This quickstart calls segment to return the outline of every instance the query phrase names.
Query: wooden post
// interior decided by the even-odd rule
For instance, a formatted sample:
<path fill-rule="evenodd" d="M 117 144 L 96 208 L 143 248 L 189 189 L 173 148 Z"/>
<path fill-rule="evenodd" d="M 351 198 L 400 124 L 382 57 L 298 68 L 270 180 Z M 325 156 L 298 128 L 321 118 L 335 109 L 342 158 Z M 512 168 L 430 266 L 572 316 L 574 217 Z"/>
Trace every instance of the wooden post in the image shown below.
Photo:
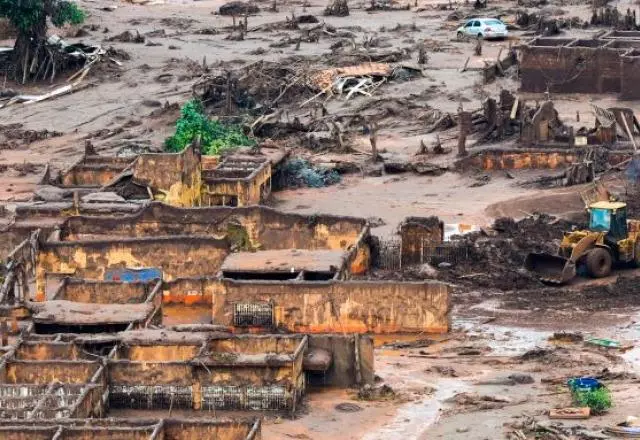
<path fill-rule="evenodd" d="M 80 199 L 79 190 L 78 192 L 77 190 L 73 192 L 73 204 L 76 214 L 79 214 L 80 206 Z"/>
<path fill-rule="evenodd" d="M 227 78 L 226 87 L 226 100 L 225 111 L 228 116 L 231 112 L 231 75 L 232 77 L 231 71 L 227 71 L 226 74 Z"/>
<path fill-rule="evenodd" d="M 3 346 L 7 346 L 8 344 L 8 328 L 6 320 L 2 320 L 1 322 L 0 320 L 0 345 Z"/>
<path fill-rule="evenodd" d="M 379 159 L 379 156 L 377 146 L 377 130 L 378 128 L 377 123 L 373 122 L 373 123 L 369 124 L 369 130 L 370 138 L 369 138 L 371 146 L 372 156 L 372 162 L 376 163 Z"/>
<path fill-rule="evenodd" d="M 458 156 L 467 156 L 466 145 L 466 138 L 469 133 L 472 121 L 472 117 L 471 113 L 464 111 L 460 106 L 458 113 L 459 134 L 458 139 Z"/>
<path fill-rule="evenodd" d="M 356 377 L 356 383 L 359 387 L 362 382 L 361 366 L 360 345 L 360 336 L 357 332 L 354 336 L 354 352 L 355 362 L 354 362 Z"/>

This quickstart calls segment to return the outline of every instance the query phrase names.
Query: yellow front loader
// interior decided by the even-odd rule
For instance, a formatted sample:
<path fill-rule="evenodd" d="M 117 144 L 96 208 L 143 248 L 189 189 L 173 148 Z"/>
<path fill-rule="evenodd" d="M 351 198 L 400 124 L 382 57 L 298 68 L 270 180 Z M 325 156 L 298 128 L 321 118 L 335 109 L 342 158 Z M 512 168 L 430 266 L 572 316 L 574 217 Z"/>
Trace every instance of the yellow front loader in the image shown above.
<path fill-rule="evenodd" d="M 537 275 L 542 281 L 559 284 L 566 283 L 576 276 L 580 268 L 584 268 L 589 275 L 595 278 L 599 278 L 607 276 L 611 273 L 612 267 L 621 263 L 631 263 L 640 267 L 640 246 L 639 242 L 640 226 L 640 220 L 627 220 L 625 203 L 601 201 L 590 204 L 588 209 L 590 216 L 589 229 L 565 233 L 557 255 L 538 253 L 532 253 L 527 256 L 525 262 L 525 268 Z"/>

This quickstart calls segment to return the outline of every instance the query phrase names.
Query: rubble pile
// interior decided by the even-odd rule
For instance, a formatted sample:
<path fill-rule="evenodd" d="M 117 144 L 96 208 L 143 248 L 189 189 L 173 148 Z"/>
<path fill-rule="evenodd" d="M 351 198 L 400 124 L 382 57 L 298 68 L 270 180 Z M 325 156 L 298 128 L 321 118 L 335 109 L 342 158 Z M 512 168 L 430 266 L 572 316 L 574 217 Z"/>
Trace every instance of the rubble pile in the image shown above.
<path fill-rule="evenodd" d="M 24 124 L 16 123 L 14 124 L 0 124 L 0 150 L 7 149 L 15 149 L 26 146 L 34 142 L 60 136 L 63 134 L 57 131 L 41 130 L 31 130 L 22 128 Z"/>
<path fill-rule="evenodd" d="M 193 86 L 193 94 L 202 101 L 209 111 L 215 114 L 236 114 L 240 112 L 249 112 L 257 115 L 267 113 L 280 104 L 299 100 L 307 96 L 312 96 L 312 91 L 305 81 L 305 70 L 301 64 L 285 64 L 261 61 L 234 71 L 212 71 L 203 75 Z"/>
<path fill-rule="evenodd" d="M 470 287 L 494 288 L 500 290 L 507 290 L 544 287 L 542 283 L 523 268 L 524 260 L 529 252 L 545 252 L 556 253 L 562 233 L 578 226 L 573 223 L 544 214 L 535 214 L 519 221 L 509 218 L 497 218 L 491 230 L 483 230 L 454 238 L 455 242 L 461 246 L 467 246 L 469 250 L 469 257 L 455 264 L 445 264 L 438 268 L 437 278 Z"/>

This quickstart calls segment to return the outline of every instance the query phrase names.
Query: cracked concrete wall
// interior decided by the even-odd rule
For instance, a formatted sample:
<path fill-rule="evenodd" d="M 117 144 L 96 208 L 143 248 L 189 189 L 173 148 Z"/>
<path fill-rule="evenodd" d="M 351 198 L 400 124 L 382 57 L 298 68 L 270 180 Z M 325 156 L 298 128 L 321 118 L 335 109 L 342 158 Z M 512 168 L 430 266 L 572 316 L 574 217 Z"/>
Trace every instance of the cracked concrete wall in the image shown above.
<path fill-rule="evenodd" d="M 621 98 L 632 100 L 640 99 L 640 51 L 634 51 L 633 56 L 628 56 L 622 57 L 621 66 Z"/>
<path fill-rule="evenodd" d="M 127 359 L 132 361 L 157 362 L 173 360 L 174 361 L 186 361 L 195 357 L 200 350 L 201 344 L 196 345 L 150 345 L 122 346 L 118 354 L 118 359 Z"/>
<path fill-rule="evenodd" d="M 244 423 L 238 423 L 230 422 L 225 424 L 215 425 L 202 425 L 179 423 L 167 424 L 164 429 L 164 440 L 184 440 L 205 439 L 228 440 L 245 440 L 248 436 L 251 430 L 251 425 Z M 257 436 L 252 440 L 261 440 L 261 435 L 259 430 Z"/>
<path fill-rule="evenodd" d="M 148 430 L 130 430 L 126 431 L 106 430 L 93 430 L 85 428 L 81 428 L 79 429 L 66 429 L 62 437 L 65 440 L 149 440 L 151 437 L 151 432 Z M 156 438 L 160 439 L 163 437 L 158 437 Z"/>
<path fill-rule="evenodd" d="M 4 426 L 0 426 L 0 440 L 52 440 L 59 426 L 63 427 L 61 439 L 88 440 L 99 440 L 103 439 L 116 440 L 149 440 L 159 420 L 154 419 L 144 420 L 138 423 L 113 419 L 107 421 L 93 420 L 79 426 L 77 422 L 57 420 L 55 424 L 50 421 L 31 420 L 27 423 L 19 420 L 6 421 Z M 155 440 L 190 440 L 205 439 L 228 440 L 247 440 L 255 422 L 251 420 L 241 418 L 211 421 L 204 420 L 164 419 L 162 427 Z M 260 440 L 262 434 L 259 428 L 251 440 Z"/>
<path fill-rule="evenodd" d="M 170 361 L 150 362 L 110 361 L 108 367 L 108 383 L 113 385 L 152 386 L 158 385 L 189 386 L 196 384 L 203 386 L 215 385 L 222 386 L 244 386 L 248 385 L 261 386 L 278 384 L 283 385 L 293 385 L 294 372 L 292 366 L 243 365 L 221 366 L 210 365 L 204 366 L 184 362 Z"/>
<path fill-rule="evenodd" d="M 437 282 L 334 281 L 324 282 L 306 282 L 238 281 L 226 279 L 220 281 L 210 280 L 211 284 L 217 286 L 213 299 L 212 319 L 215 324 L 233 325 L 234 305 L 238 303 L 272 303 L 275 326 L 288 331 L 315 333 L 327 332 L 380 333 L 411 332 L 440 333 L 448 332 L 450 323 L 450 297 L 452 289 L 449 285 Z"/>
<path fill-rule="evenodd" d="M 301 339 L 286 337 L 269 336 L 265 337 L 243 338 L 244 337 L 232 338 L 213 339 L 207 342 L 207 347 L 209 351 L 219 353 L 239 353 L 248 355 L 268 353 L 283 354 L 293 354 L 301 343 Z"/>
<path fill-rule="evenodd" d="M 21 428 L 17 428 L 13 429 L 4 429 L 0 430 L 0 440 L 51 440 L 54 436 L 56 432 L 57 428 L 53 428 L 38 430 L 25 430 Z"/>
<path fill-rule="evenodd" d="M 215 290 L 215 284 L 211 282 L 209 278 L 181 278 L 164 283 L 162 295 L 163 301 L 165 303 L 198 304 L 211 304 Z"/>
<path fill-rule="evenodd" d="M 86 356 L 81 356 L 78 347 L 74 344 L 59 342 L 50 342 L 42 343 L 26 342 L 19 345 L 15 355 L 17 360 L 51 360 L 55 359 L 74 360 L 84 359 Z"/>

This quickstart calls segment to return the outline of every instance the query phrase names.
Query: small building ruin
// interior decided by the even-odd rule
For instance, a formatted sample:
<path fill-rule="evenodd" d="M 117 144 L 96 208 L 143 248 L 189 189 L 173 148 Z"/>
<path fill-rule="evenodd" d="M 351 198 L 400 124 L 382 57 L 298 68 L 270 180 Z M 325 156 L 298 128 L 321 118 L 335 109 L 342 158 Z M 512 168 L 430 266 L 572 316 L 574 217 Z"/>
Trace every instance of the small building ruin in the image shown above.
<path fill-rule="evenodd" d="M 103 156 L 96 153 L 89 143 L 82 158 L 56 175 L 48 168 L 40 182 L 41 186 L 52 186 L 61 190 L 70 198 L 72 193 L 81 196 L 96 192 L 113 193 L 126 200 L 159 200 L 171 205 L 187 207 L 204 206 L 244 206 L 257 205 L 267 200 L 271 192 L 272 176 L 287 156 L 286 152 L 276 151 L 265 154 L 234 154 L 221 159 L 203 156 L 192 145 L 179 153 L 144 153 L 134 156 Z"/>
<path fill-rule="evenodd" d="M 637 86 L 640 55 L 640 31 L 622 31 L 614 30 L 594 39 L 537 37 L 519 48 L 520 56 L 521 91 L 537 93 L 551 92 L 558 93 L 617 93 L 621 99 L 637 99 L 640 95 L 640 90 Z"/>
<path fill-rule="evenodd" d="M 162 418 L 158 419 L 146 418 L 119 418 L 95 419 L 60 419 L 39 421 L 31 420 L 27 423 L 16 420 L 0 420 L 0 438 L 9 440 L 33 439 L 38 440 L 79 439 L 111 440 L 116 439 L 139 440 L 154 440 L 158 439 L 175 440 L 210 439 L 237 440 L 261 440 L 261 419 L 247 418 L 214 418 L 204 419 L 178 418 Z"/>

